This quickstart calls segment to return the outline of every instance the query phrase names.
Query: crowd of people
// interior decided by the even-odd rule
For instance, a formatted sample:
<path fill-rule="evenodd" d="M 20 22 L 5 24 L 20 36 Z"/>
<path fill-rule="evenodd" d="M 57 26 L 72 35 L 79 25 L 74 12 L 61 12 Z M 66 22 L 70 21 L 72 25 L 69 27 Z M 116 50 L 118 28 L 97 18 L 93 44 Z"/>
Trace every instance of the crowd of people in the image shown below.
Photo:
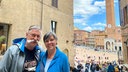
<path fill-rule="evenodd" d="M 83 65 L 80 63 L 79 62 L 76 68 L 74 67 L 70 67 L 71 70 L 69 71 L 74 72 L 128 72 L 128 68 L 124 65 L 120 64 L 117 64 L 113 62 L 107 62 L 100 64 L 93 62 L 88 63 L 90 62 L 86 63 L 87 64 Z"/>

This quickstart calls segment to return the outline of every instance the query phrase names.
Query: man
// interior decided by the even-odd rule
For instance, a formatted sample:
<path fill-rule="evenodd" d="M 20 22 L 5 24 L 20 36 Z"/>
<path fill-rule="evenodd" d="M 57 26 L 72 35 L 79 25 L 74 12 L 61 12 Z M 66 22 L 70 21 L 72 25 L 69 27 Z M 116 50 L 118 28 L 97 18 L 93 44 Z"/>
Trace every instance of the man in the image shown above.
<path fill-rule="evenodd" d="M 114 66 L 113 66 L 111 62 L 108 67 L 107 72 L 115 72 Z"/>
<path fill-rule="evenodd" d="M 38 26 L 34 25 L 32 27 L 31 25 L 26 33 L 26 38 L 18 38 L 13 40 L 13 45 L 8 48 L 3 57 L 1 61 L 0 62 L 0 72 L 35 72 L 36 66 L 38 62 L 40 53 L 41 52 L 41 48 L 38 45 L 38 41 L 40 41 L 41 37 L 41 30 Z"/>

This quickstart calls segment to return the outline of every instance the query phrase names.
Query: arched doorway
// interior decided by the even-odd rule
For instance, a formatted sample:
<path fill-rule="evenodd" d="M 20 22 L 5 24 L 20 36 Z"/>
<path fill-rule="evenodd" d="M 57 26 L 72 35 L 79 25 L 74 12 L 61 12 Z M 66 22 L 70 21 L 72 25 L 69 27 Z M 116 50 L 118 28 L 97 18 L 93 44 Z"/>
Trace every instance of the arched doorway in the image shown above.
<path fill-rule="evenodd" d="M 69 58 L 69 53 L 68 49 L 64 49 L 63 51 Z"/>
<path fill-rule="evenodd" d="M 106 50 L 110 50 L 110 42 L 108 40 L 106 43 Z"/>

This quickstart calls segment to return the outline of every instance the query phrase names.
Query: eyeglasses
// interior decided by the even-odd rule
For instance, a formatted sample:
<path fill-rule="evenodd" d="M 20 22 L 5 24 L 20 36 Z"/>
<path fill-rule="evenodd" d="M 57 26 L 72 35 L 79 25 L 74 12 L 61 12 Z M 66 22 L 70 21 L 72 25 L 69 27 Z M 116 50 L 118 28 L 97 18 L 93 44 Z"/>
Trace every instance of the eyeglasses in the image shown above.
<path fill-rule="evenodd" d="M 29 33 L 30 36 L 34 37 L 38 36 L 36 37 L 38 38 L 42 37 L 40 35 L 32 34 Z"/>

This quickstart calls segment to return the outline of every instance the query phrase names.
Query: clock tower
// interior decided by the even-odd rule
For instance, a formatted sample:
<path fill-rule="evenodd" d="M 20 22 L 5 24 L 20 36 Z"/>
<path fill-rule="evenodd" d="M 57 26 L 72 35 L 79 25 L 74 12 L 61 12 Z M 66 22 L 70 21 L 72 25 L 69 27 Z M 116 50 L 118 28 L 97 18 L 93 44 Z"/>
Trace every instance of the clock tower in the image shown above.
<path fill-rule="evenodd" d="M 107 22 L 105 23 L 107 23 L 106 28 L 105 30 L 108 36 L 108 38 L 114 38 L 115 28 L 116 28 L 115 24 L 115 20 L 114 9 L 114 0 L 106 0 L 106 18 Z"/>

